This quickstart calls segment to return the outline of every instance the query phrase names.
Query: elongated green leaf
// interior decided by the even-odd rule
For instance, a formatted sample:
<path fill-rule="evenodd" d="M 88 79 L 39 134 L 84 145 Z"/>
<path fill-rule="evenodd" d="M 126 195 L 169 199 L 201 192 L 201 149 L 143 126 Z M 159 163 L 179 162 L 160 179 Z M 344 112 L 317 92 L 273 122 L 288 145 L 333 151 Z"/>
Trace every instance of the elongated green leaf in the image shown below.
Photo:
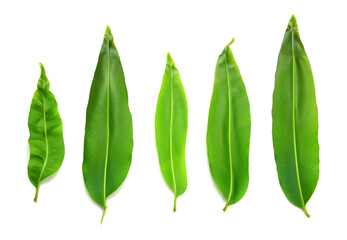
<path fill-rule="evenodd" d="M 296 19 L 292 16 L 287 28 L 278 58 L 278 62 L 275 79 L 275 87 L 273 95 L 273 107 L 272 111 L 273 121 L 273 143 L 278 175 L 281 187 L 285 195 L 290 202 L 303 210 L 309 218 L 309 215 L 306 209 L 306 205 L 313 193 L 318 182 L 319 170 L 318 120 L 314 83 L 311 67 L 299 35 Z"/>
<path fill-rule="evenodd" d="M 207 133 L 207 147 L 210 169 L 213 178 L 226 200 L 226 204 L 223 210 L 226 211 L 227 207 L 241 200 L 247 190 L 249 179 L 248 166 L 251 120 L 249 103 L 246 89 L 236 62 L 229 47 L 233 40 L 224 49 L 218 59 L 216 66 L 213 92 L 210 106 Z"/>
<path fill-rule="evenodd" d="M 28 124 L 30 135 L 29 139 L 30 151 L 30 159 L 28 165 L 28 175 L 31 182 L 36 188 L 36 192 L 34 200 L 36 203 L 41 181 L 56 172 L 61 167 L 65 152 L 63 137 L 62 122 L 57 107 L 57 103 L 55 97 L 49 90 L 50 84 L 46 76 L 44 67 L 40 63 L 41 71 L 41 75 L 37 85 L 37 89 L 34 94 L 32 101 L 29 115 Z"/>
<path fill-rule="evenodd" d="M 176 210 L 176 198 L 185 192 L 187 185 L 187 181 L 185 161 L 185 152 L 188 118 L 188 112 L 186 96 L 180 77 L 179 73 L 169 53 L 168 52 L 166 66 L 161 88 L 158 99 L 155 120 L 156 145 L 158 152 L 160 167 L 166 182 L 174 193 L 174 213 Z"/>
<path fill-rule="evenodd" d="M 128 96 L 122 67 L 119 55 L 115 46 L 110 28 L 107 26 L 91 88 L 86 117 L 83 170 L 84 181 L 87 189 L 91 197 L 104 209 L 101 221 L 102 222 L 107 208 L 106 203 L 106 198 L 114 192 L 122 183 L 125 179 L 129 170 L 131 163 L 133 144 L 133 138 L 132 119 L 128 104 Z"/>

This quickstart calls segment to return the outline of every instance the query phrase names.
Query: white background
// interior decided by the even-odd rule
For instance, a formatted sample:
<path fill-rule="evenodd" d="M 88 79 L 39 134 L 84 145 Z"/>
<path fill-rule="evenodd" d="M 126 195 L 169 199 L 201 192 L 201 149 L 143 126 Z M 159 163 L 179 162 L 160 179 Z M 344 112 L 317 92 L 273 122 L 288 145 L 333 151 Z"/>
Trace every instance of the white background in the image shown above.
<path fill-rule="evenodd" d="M 58 1 L 54 4 L 47 1 L 0 1 L 0 141 L 1 145 L 0 170 L 0 239 L 223 239 L 346 239 L 347 193 L 347 161 L 346 157 L 347 141 L 346 89 L 347 21 L 346 7 L 342 1 L 231 1 L 163 1 L 118 1 Z M 292 14 L 296 16 L 302 40 L 311 63 L 315 80 L 319 117 L 320 175 L 317 187 L 307 206 L 312 218 L 307 218 L 302 211 L 289 203 L 282 192 L 278 181 L 272 145 L 272 95 L 278 54 L 288 22 Z M 111 27 L 124 69 L 129 96 L 129 104 L 133 119 L 134 141 L 132 164 L 127 178 L 120 189 L 107 200 L 108 208 L 103 225 L 99 224 L 103 211 L 89 196 L 85 188 L 82 175 L 83 147 L 86 108 L 93 76 L 107 23 Z M 247 88 L 251 108 L 252 126 L 249 166 L 250 177 L 249 188 L 243 199 L 223 212 L 225 201 L 214 184 L 209 171 L 205 140 L 209 107 L 217 58 L 225 46 L 234 36 L 236 40 L 231 47 Z M 160 171 L 155 144 L 154 119 L 157 99 L 165 67 L 166 55 L 169 50 L 180 72 L 188 100 L 189 116 L 186 156 L 188 187 L 177 203 L 177 212 L 173 214 L 173 195 L 165 183 Z M 29 156 L 27 120 L 31 101 L 40 73 L 39 62 L 43 63 L 62 117 L 66 152 L 62 167 L 55 176 L 41 185 L 38 202 L 33 202 L 35 190 L 27 177 L 27 165 Z"/>

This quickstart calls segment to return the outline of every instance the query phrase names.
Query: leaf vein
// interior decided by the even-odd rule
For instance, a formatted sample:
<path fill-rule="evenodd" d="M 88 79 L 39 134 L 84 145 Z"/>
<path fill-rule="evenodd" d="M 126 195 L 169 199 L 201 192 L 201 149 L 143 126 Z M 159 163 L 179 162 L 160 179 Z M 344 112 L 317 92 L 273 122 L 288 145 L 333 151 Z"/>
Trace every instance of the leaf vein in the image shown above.
<path fill-rule="evenodd" d="M 109 140 L 110 142 L 109 135 L 109 124 L 110 126 L 109 120 L 110 116 L 109 115 L 110 89 L 110 44 L 108 39 L 107 50 L 107 77 L 106 96 L 106 154 L 105 161 L 104 174 L 103 187 L 103 191 L 104 197 L 103 195 L 104 204 L 103 208 L 104 208 L 102 217 L 101 222 L 102 224 L 106 211 L 107 207 L 106 202 L 106 197 L 107 199 L 106 193 L 107 173 L 108 162 L 109 154 Z"/>
<path fill-rule="evenodd" d="M 34 200 L 36 203 L 38 196 L 38 195 L 41 179 L 43 175 L 44 170 L 45 170 L 48 159 L 49 152 L 48 141 L 47 131 L 46 114 L 46 103 L 45 98 L 46 96 L 43 91 L 42 93 L 43 105 L 43 118 L 44 126 L 45 144 L 45 158 L 44 163 L 41 170 L 40 175 L 38 179 L 38 184 L 37 184 L 35 196 Z"/>
<path fill-rule="evenodd" d="M 229 160 L 230 178 L 230 185 L 228 198 L 225 206 L 223 210 L 223 211 L 227 211 L 226 210 L 229 205 L 231 199 L 232 191 L 232 163 L 231 144 L 231 104 L 230 87 L 228 70 L 227 53 L 227 48 L 226 50 L 224 54 L 225 54 L 225 63 L 226 77 L 227 83 L 228 101 L 228 144 Z M 228 48 L 229 46 L 226 47 Z"/>
<path fill-rule="evenodd" d="M 294 30 L 292 25 L 291 34 L 291 41 L 292 59 L 293 57 L 292 66 L 292 106 L 293 126 L 293 133 L 294 151 L 295 163 L 296 173 L 298 184 L 299 191 L 300 195 L 300 199 L 302 204 L 304 213 L 309 217 L 310 216 L 307 211 L 306 208 L 304 201 L 303 196 L 301 185 L 299 169 L 298 164 L 297 145 L 296 140 L 296 123 L 295 104 L 296 104 L 295 99 L 295 89 L 296 91 L 295 84 L 295 63 L 294 44 Z"/>
<path fill-rule="evenodd" d="M 173 160 L 173 142 L 172 138 L 173 130 L 173 92 L 173 87 L 172 66 L 173 65 L 169 64 L 170 74 L 170 115 L 170 159 L 172 175 L 173 180 L 174 200 L 174 213 L 176 210 L 176 205 L 177 193 L 177 189 L 175 175 Z"/>

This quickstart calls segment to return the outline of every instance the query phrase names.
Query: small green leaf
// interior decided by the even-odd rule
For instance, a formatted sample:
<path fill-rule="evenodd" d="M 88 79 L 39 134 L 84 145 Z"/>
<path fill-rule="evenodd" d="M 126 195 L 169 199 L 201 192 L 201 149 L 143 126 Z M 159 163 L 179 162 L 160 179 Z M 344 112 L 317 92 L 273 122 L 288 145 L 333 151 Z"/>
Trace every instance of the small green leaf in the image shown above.
<path fill-rule="evenodd" d="M 174 213 L 176 210 L 176 199 L 185 192 L 187 185 L 187 181 L 185 161 L 185 152 L 188 118 L 188 112 L 186 96 L 179 73 L 169 53 L 168 52 L 166 66 L 161 88 L 158 99 L 155 120 L 155 124 L 156 144 L 158 152 L 160 167 L 166 182 L 174 193 Z"/>
<path fill-rule="evenodd" d="M 248 187 L 249 177 L 248 166 L 251 120 L 249 102 L 245 86 L 242 79 L 240 72 L 229 46 L 233 43 L 234 38 L 224 49 L 218 59 L 215 72 L 215 77 L 212 97 L 210 107 L 207 134 L 207 147 L 210 170 L 213 178 L 226 200 L 226 204 L 223 210 L 226 211 L 227 207 L 238 202 L 244 195 Z"/>
<path fill-rule="evenodd" d="M 30 157 L 28 165 L 28 175 L 31 182 L 36 188 L 36 192 L 34 200 L 36 203 L 41 181 L 56 172 L 61 166 L 64 158 L 65 150 L 63 138 L 62 121 L 58 112 L 56 99 L 49 89 L 50 84 L 46 76 L 45 70 L 42 64 L 40 64 L 41 70 L 41 75 L 38 81 L 37 88 L 33 97 L 30 109 L 28 124 L 30 135 L 29 139 L 30 151 Z"/>
<path fill-rule="evenodd" d="M 318 120 L 318 117 L 313 76 L 310 64 L 299 35 L 296 19 L 292 16 L 287 28 L 278 58 L 278 62 L 275 79 L 275 87 L 273 95 L 273 107 L 272 111 L 273 121 L 273 144 L 279 181 L 285 195 L 290 202 L 303 210 L 307 217 L 310 217 L 306 209 L 306 205 L 313 193 L 318 182 L 319 170 Z"/>
<path fill-rule="evenodd" d="M 92 84 L 87 108 L 84 147 L 83 173 L 85 185 L 91 197 L 104 209 L 101 221 L 102 222 L 107 208 L 106 201 L 107 197 L 117 190 L 127 176 L 131 163 L 133 144 L 133 136 L 132 119 L 128 104 L 128 96 L 122 67 L 119 55 L 115 46 L 110 28 L 107 26 Z"/>

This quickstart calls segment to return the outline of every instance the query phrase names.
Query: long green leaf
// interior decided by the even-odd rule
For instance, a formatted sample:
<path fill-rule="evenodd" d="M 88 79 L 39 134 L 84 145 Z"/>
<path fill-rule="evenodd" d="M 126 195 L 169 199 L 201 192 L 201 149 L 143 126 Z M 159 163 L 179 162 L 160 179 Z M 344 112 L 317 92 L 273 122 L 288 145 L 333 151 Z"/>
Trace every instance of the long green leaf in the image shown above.
<path fill-rule="evenodd" d="M 251 120 L 249 102 L 245 86 L 233 55 L 229 47 L 233 40 L 224 49 L 218 59 L 215 72 L 215 77 L 212 97 L 210 106 L 207 133 L 207 147 L 210 169 L 213 178 L 226 200 L 226 204 L 223 210 L 226 211 L 227 207 L 241 200 L 247 190 L 249 179 L 248 166 Z"/>
<path fill-rule="evenodd" d="M 176 198 L 185 192 L 187 185 L 187 181 L 185 161 L 185 152 L 188 118 L 188 112 L 186 96 L 180 77 L 179 73 L 169 53 L 168 52 L 166 66 L 161 88 L 158 99 L 155 120 L 155 124 L 156 142 L 161 170 L 165 180 L 174 193 L 174 213 L 176 210 Z"/>
<path fill-rule="evenodd" d="M 292 16 L 287 28 L 278 58 L 278 62 L 275 79 L 275 87 L 273 95 L 273 108 L 272 112 L 273 120 L 273 143 L 278 175 L 281 187 L 285 195 L 290 202 L 303 210 L 305 214 L 310 217 L 306 209 L 306 205 L 313 193 L 318 182 L 319 170 L 318 120 L 317 109 L 313 76 L 310 64 L 299 35 L 296 19 Z"/>
<path fill-rule="evenodd" d="M 36 188 L 36 192 L 34 200 L 36 203 L 41 181 L 56 172 L 61 166 L 64 158 L 65 150 L 63 138 L 62 121 L 59 114 L 55 97 L 49 90 L 50 84 L 46 76 L 44 67 L 40 63 L 41 75 L 38 81 L 37 88 L 34 94 L 32 101 L 29 115 L 28 124 L 30 135 L 29 139 L 30 151 L 30 159 L 28 165 L 28 175 L 31 182 Z"/>
<path fill-rule="evenodd" d="M 128 96 L 123 71 L 118 52 L 113 41 L 113 37 L 110 28 L 107 26 L 92 84 L 87 108 L 85 134 L 84 149 L 83 174 L 85 185 L 91 197 L 104 209 L 101 221 L 102 223 L 107 207 L 106 202 L 106 198 L 114 192 L 122 183 L 125 179 L 129 170 L 131 163 L 133 144 L 133 132 L 131 115 L 128 104 Z"/>

